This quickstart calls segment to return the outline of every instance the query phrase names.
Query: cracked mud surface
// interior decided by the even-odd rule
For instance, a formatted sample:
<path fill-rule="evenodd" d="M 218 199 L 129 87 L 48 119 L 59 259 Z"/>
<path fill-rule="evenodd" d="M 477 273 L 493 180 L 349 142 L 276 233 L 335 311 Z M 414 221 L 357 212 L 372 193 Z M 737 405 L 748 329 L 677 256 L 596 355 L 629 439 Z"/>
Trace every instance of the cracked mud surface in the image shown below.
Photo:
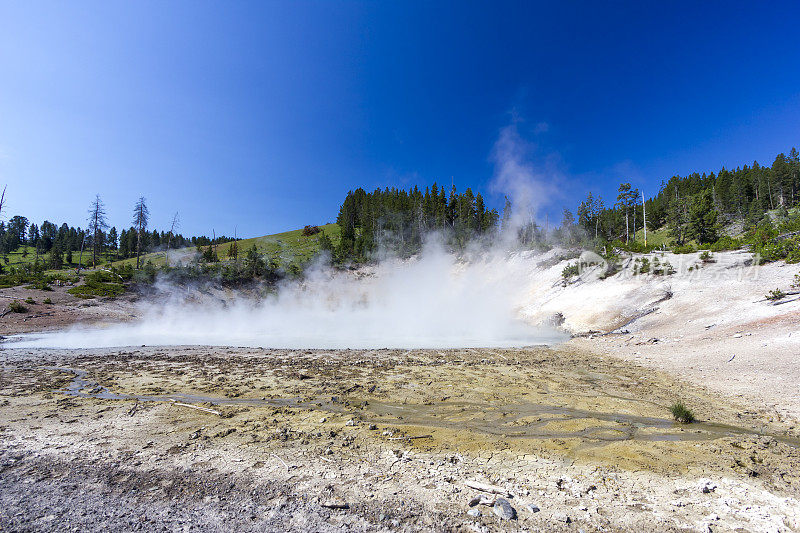
<path fill-rule="evenodd" d="M 764 408 L 733 400 L 630 363 L 598 357 L 575 349 L 302 351 L 191 347 L 152 347 L 105 350 L 3 350 L 0 354 L 0 526 L 8 531 L 101 529 L 118 530 L 410 530 L 607 530 L 789 531 L 800 529 L 800 439 L 794 422 Z M 464 484 L 471 480 L 497 485 L 508 491 L 519 518 L 502 522 L 487 505 L 478 505 L 481 517 L 467 515 L 468 502 L 479 493 Z M 670 420 L 669 405 L 682 398 L 701 422 L 681 427 Z M 219 415 L 180 404 L 206 407 Z"/>

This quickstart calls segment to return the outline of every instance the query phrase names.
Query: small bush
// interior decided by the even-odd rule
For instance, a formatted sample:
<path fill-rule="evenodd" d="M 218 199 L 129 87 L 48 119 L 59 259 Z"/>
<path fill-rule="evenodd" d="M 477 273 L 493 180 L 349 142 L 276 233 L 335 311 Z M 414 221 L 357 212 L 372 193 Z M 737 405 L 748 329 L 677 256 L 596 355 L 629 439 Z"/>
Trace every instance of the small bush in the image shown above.
<path fill-rule="evenodd" d="M 683 244 L 685 245 L 679 245 L 674 247 L 672 251 L 676 254 L 684 254 L 693 253 L 696 251 L 694 247 L 692 245 L 688 244 Z"/>
<path fill-rule="evenodd" d="M 86 274 L 85 279 L 88 282 L 113 283 L 119 283 L 122 281 L 122 277 L 115 272 L 104 270 L 97 270 Z"/>
<path fill-rule="evenodd" d="M 716 261 L 711 253 L 707 250 L 705 251 L 704 251 L 700 254 L 699 259 L 704 263 L 712 263 Z"/>
<path fill-rule="evenodd" d="M 743 243 L 739 240 L 735 238 L 728 236 L 723 236 L 710 246 L 710 250 L 714 252 L 724 251 L 729 250 L 735 250 L 741 248 Z"/>
<path fill-rule="evenodd" d="M 36 304 L 35 300 L 33 298 L 29 297 L 25 300 L 25 303 L 30 304 Z"/>
<path fill-rule="evenodd" d="M 662 265 L 657 262 L 654 262 L 655 268 L 653 269 L 653 273 L 660 276 L 667 275 L 672 275 L 676 272 L 674 268 L 669 261 L 665 261 Z"/>
<path fill-rule="evenodd" d="M 18 301 L 14 300 L 8 305 L 8 309 L 12 312 L 19 313 L 23 313 L 28 311 L 28 309 Z"/>
<path fill-rule="evenodd" d="M 312 225 L 306 225 L 303 230 L 302 232 L 302 236 L 312 236 L 322 231 L 318 226 Z"/>
<path fill-rule="evenodd" d="M 45 298 L 43 301 L 44 304 L 51 305 L 53 303 L 51 299 L 48 297 L 49 298 Z"/>
<path fill-rule="evenodd" d="M 48 285 L 46 281 L 42 280 L 35 282 L 25 287 L 27 289 L 31 289 L 47 291 L 53 291 L 52 287 Z"/>
<path fill-rule="evenodd" d="M 641 259 L 641 263 L 639 267 L 639 273 L 642 274 L 648 273 L 650 270 L 650 262 L 648 258 L 645 257 Z"/>
<path fill-rule="evenodd" d="M 618 273 L 622 269 L 619 263 L 615 261 L 612 261 L 607 263 L 605 271 L 599 276 L 599 280 L 603 280 L 613 276 Z"/>
<path fill-rule="evenodd" d="M 579 275 L 579 270 L 580 268 L 578 262 L 573 264 L 567 264 L 562 271 L 562 277 L 565 281 L 573 277 Z"/>
<path fill-rule="evenodd" d="M 791 285 L 791 287 L 796 289 L 799 288 L 800 288 L 800 273 L 796 274 L 795 273 L 794 280 Z"/>
<path fill-rule="evenodd" d="M 765 298 L 771 301 L 777 301 L 784 298 L 786 296 L 785 292 L 778 288 L 771 290 L 770 293 L 765 296 Z"/>
<path fill-rule="evenodd" d="M 695 418 L 693 413 L 682 401 L 678 401 L 673 403 L 670 409 L 673 417 L 677 422 L 684 424 L 688 424 L 694 422 Z"/>
<path fill-rule="evenodd" d="M 106 283 L 94 281 L 88 281 L 83 285 L 76 286 L 67 290 L 67 292 L 79 298 L 88 299 L 96 297 L 116 297 L 124 293 L 125 289 L 123 285 L 115 283 Z"/>

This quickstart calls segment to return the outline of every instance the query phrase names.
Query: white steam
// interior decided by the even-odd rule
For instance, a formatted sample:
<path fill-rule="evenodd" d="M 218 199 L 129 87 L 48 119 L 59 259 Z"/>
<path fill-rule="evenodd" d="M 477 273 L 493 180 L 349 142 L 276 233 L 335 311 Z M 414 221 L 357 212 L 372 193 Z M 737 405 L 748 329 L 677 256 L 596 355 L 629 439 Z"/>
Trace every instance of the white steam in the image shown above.
<path fill-rule="evenodd" d="M 500 134 L 493 148 L 491 159 L 495 167 L 495 174 L 491 186 L 493 191 L 505 194 L 512 202 L 512 211 L 509 228 L 504 228 L 506 238 L 513 238 L 516 230 L 535 220 L 537 211 L 550 201 L 556 194 L 552 177 L 538 171 L 530 160 L 534 145 L 522 138 L 515 122 L 500 130 Z"/>
<path fill-rule="evenodd" d="M 418 258 L 409 261 L 387 260 L 378 265 L 370 275 L 361 277 L 322 268 L 313 270 L 304 282 L 285 285 L 276 295 L 259 301 L 238 297 L 226 303 L 188 303 L 177 295 L 165 304 L 148 304 L 140 320 L 98 328 L 79 328 L 24 338 L 9 346 L 22 347 L 92 348 L 143 345 L 213 345 L 282 348 L 402 348 L 505 347 L 555 343 L 565 339 L 566 335 L 548 327 L 530 325 L 517 317 L 524 303 L 520 288 L 531 283 L 530 264 L 509 262 L 504 254 L 488 254 L 467 263 L 460 262 L 437 246 L 428 246 Z"/>

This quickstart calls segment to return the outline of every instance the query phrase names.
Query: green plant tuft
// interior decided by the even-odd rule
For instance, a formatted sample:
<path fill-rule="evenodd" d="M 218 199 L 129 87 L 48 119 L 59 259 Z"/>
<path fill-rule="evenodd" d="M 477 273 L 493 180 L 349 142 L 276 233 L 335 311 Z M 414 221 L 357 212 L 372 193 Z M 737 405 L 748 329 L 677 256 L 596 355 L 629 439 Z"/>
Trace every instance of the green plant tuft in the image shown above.
<path fill-rule="evenodd" d="M 765 296 L 765 298 L 771 301 L 776 301 L 782 299 L 786 297 L 786 293 L 777 287 L 776 289 L 771 290 L 770 293 Z"/>
<path fill-rule="evenodd" d="M 23 313 L 28 311 L 28 309 L 18 301 L 14 300 L 8 305 L 8 309 L 12 312 L 19 313 Z"/>
<path fill-rule="evenodd" d="M 580 269 L 578 262 L 573 264 L 567 264 L 562 271 L 562 277 L 565 281 L 579 274 L 579 267 Z"/>
<path fill-rule="evenodd" d="M 707 250 L 705 250 L 700 254 L 699 259 L 704 263 L 712 263 L 716 261 L 711 253 Z"/>
<path fill-rule="evenodd" d="M 677 401 L 673 403 L 670 409 L 673 417 L 677 422 L 684 424 L 688 424 L 694 422 L 695 418 L 693 412 L 681 401 Z"/>

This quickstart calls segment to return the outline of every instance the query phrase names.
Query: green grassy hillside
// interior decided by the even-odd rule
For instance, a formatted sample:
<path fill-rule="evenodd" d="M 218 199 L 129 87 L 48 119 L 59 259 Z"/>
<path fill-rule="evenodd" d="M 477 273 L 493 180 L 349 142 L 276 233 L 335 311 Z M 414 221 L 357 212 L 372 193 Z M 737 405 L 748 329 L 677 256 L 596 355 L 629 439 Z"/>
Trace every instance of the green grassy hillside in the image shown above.
<path fill-rule="evenodd" d="M 236 241 L 240 258 L 243 258 L 247 251 L 255 245 L 259 252 L 282 265 L 301 264 L 309 260 L 319 249 L 319 238 L 321 234 L 310 236 L 302 236 L 303 229 L 291 231 Z M 185 263 L 193 258 L 197 252 L 195 246 L 170 251 L 170 263 L 181 261 Z M 340 229 L 336 223 L 319 226 L 335 245 L 340 241 Z M 157 266 L 164 265 L 166 258 L 164 252 L 144 254 L 144 262 L 150 261 Z M 231 242 L 217 244 L 217 253 L 221 261 L 228 261 Z M 131 258 L 113 263 L 116 267 L 128 264 L 135 265 L 136 259 Z"/>
<path fill-rule="evenodd" d="M 669 247 L 672 244 L 673 240 L 669 235 L 669 231 L 667 227 L 664 227 L 654 231 L 652 230 L 647 230 L 647 244 L 650 246 L 661 246 L 665 244 Z M 644 243 L 644 229 L 639 229 L 636 233 L 635 237 L 638 242 Z"/>

